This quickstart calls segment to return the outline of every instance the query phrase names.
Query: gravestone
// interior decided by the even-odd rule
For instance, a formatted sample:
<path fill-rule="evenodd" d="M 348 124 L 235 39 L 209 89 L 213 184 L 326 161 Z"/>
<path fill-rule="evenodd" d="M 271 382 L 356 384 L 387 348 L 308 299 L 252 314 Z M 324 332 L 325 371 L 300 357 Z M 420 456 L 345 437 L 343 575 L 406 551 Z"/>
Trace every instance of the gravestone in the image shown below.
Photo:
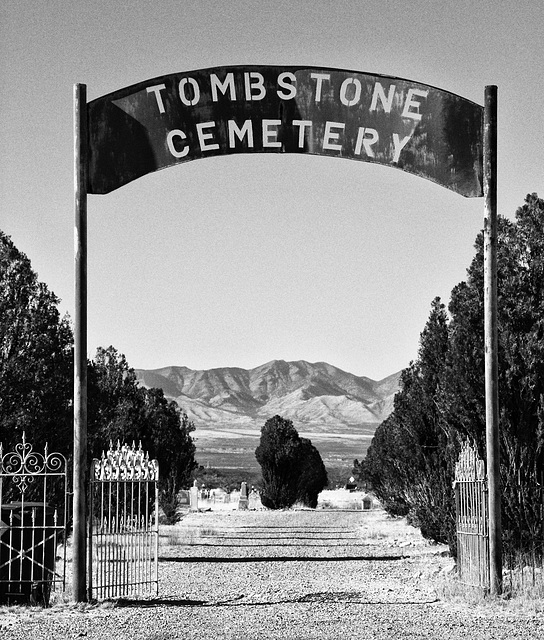
<path fill-rule="evenodd" d="M 198 489 L 197 482 L 195 479 L 193 486 L 190 490 L 190 510 L 193 511 L 198 511 L 198 495 L 199 491 Z"/>
<path fill-rule="evenodd" d="M 190 491 L 188 490 L 180 490 L 178 493 L 178 499 L 179 505 L 185 508 L 190 507 Z"/>
<path fill-rule="evenodd" d="M 246 481 L 241 483 L 240 497 L 238 503 L 238 510 L 248 510 L 248 502 L 247 485 Z"/>

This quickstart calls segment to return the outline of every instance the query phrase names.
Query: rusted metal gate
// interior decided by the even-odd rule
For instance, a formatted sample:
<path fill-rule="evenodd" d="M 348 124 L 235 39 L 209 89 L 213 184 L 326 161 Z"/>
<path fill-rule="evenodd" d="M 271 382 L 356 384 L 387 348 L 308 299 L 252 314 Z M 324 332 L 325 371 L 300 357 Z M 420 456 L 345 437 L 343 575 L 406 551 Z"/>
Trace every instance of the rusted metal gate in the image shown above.
<path fill-rule="evenodd" d="M 66 529 L 68 500 L 66 459 L 61 453 L 49 453 L 46 443 L 43 454 L 34 450 L 23 433 L 22 442 L 16 445 L 14 450 L 4 453 L 2 442 L 0 448 L 0 603 L 30 603 L 48 605 L 51 590 L 57 587 L 65 589 L 66 561 Z M 57 559 L 60 555 L 63 563 L 58 566 Z"/>
<path fill-rule="evenodd" d="M 111 444 L 107 453 L 103 453 L 102 458 L 93 460 L 90 477 L 89 562 L 89 599 L 99 599 L 139 595 L 147 593 L 158 593 L 158 479 L 159 475 L 158 462 L 151 459 L 141 448 L 118 444 L 115 450 Z"/>
<path fill-rule="evenodd" d="M 465 442 L 456 465 L 454 486 L 455 490 L 457 522 L 458 564 L 459 576 L 461 582 L 486 589 L 490 587 L 488 511 L 488 489 L 484 463 L 478 456 L 476 450 Z"/>

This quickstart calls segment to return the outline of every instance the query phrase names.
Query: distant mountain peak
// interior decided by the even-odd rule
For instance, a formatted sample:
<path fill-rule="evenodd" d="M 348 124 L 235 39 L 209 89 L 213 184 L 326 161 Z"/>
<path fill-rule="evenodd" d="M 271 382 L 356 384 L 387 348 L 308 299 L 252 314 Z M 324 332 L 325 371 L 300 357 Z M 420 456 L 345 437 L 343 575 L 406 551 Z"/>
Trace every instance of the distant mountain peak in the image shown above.
<path fill-rule="evenodd" d="M 353 375 L 325 362 L 312 363 L 302 360 L 295 361 L 274 360 L 251 369 L 229 367 L 204 370 L 195 370 L 182 366 L 173 366 L 152 370 L 137 369 L 136 374 L 141 386 L 162 388 L 167 397 L 174 399 L 196 423 L 215 424 L 261 422 L 277 414 L 290 419 L 300 425 L 350 425 L 357 426 L 363 423 L 379 423 L 388 416 L 392 409 L 394 396 L 399 386 L 400 372 L 375 382 L 369 378 Z"/>

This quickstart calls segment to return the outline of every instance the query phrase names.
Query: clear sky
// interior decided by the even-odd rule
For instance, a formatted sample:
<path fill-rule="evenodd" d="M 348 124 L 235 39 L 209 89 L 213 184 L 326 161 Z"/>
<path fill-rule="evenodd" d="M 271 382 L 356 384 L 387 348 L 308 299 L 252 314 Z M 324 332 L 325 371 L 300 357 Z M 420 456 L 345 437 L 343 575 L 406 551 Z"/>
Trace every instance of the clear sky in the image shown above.
<path fill-rule="evenodd" d="M 228 366 L 253 367 L 273 359 L 326 361 L 352 373 L 380 379 L 403 368 L 416 356 L 419 337 L 436 294 L 447 301 L 452 287 L 464 278 L 483 219 L 483 199 L 467 199 L 432 183 L 391 168 L 332 158 L 291 155 L 245 155 L 205 159 L 150 174 L 106 196 L 89 195 L 89 357 L 99 345 L 114 345 L 136 369 L 183 365 L 197 369 Z M 430 1 L 350 0 L 268 1 L 157 0 L 153 2 L 102 0 L 2 0 L 0 16 L 0 227 L 31 260 L 40 278 L 62 299 L 61 308 L 73 317 L 73 84 L 86 83 L 89 100 L 132 84 L 161 75 L 209 67 L 248 64 L 330 67 L 397 76 L 436 86 L 482 104 L 486 84 L 499 86 L 499 213 L 512 217 L 529 191 L 544 196 L 544 51 L 542 44 L 544 4 L 530 0 Z"/>

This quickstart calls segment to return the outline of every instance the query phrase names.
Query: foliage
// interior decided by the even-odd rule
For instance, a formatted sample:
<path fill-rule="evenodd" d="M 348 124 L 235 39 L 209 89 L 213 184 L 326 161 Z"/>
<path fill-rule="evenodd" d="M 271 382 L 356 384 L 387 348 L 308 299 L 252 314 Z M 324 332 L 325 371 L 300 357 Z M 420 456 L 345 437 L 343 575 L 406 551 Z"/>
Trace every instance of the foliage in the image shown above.
<path fill-rule="evenodd" d="M 0 231 L 0 440 L 6 453 L 22 441 L 22 432 L 35 451 L 43 451 L 47 443 L 49 450 L 61 453 L 70 461 L 73 454 L 73 414 L 72 405 L 73 383 L 73 336 L 68 316 L 61 319 L 58 309 L 59 300 L 37 277 L 28 258 L 17 249 L 9 237 Z M 196 466 L 194 458 L 195 446 L 191 436 L 194 426 L 172 400 L 168 401 L 160 389 L 145 389 L 138 386 L 135 374 L 121 354 L 111 347 L 98 350 L 95 360 L 88 364 L 88 430 L 89 458 L 99 457 L 110 441 L 141 442 L 150 455 L 160 460 L 161 496 L 165 505 L 182 487 L 189 486 L 192 472 Z"/>
<path fill-rule="evenodd" d="M 199 486 L 204 486 L 208 489 L 212 489 L 221 488 L 228 492 L 239 490 L 242 482 L 246 482 L 249 491 L 253 487 L 260 488 L 262 480 L 259 472 L 242 469 L 229 469 L 206 467 L 200 465 L 193 475 L 197 481 Z"/>
<path fill-rule="evenodd" d="M 379 500 L 387 512 L 392 516 L 407 516 L 410 510 L 403 491 L 406 461 L 401 458 L 404 451 L 403 442 L 397 442 L 400 431 L 394 422 L 394 413 L 377 427 L 377 429 L 364 459 L 360 462 L 356 459 L 354 463 L 353 473 L 365 486 L 366 490 L 371 489 Z"/>
<path fill-rule="evenodd" d="M 141 443 L 143 449 L 159 461 L 160 493 L 161 505 L 167 510 L 180 488 L 189 488 L 193 471 L 197 466 L 194 456 L 196 450 L 191 434 L 195 426 L 173 401 L 166 400 L 161 389 L 147 389 L 139 386 L 134 370 L 129 367 L 125 357 L 111 346 L 107 349 L 98 348 L 95 359 L 89 364 L 88 385 L 89 408 L 88 417 L 88 441 L 89 457 L 100 457 L 107 442 Z"/>
<path fill-rule="evenodd" d="M 326 469 L 319 452 L 309 439 L 300 438 L 300 460 L 299 475 L 297 485 L 296 501 L 311 508 L 317 507 L 319 493 L 328 485 L 328 478 Z"/>
<path fill-rule="evenodd" d="M 21 443 L 23 431 L 35 451 L 43 452 L 45 445 L 49 444 L 49 451 L 57 451 L 70 460 L 72 453 L 71 440 L 72 418 L 72 350 L 73 338 L 68 318 L 60 316 L 58 309 L 59 300 L 37 277 L 28 258 L 17 249 L 9 237 L 0 231 L 0 441 L 3 445 L 4 452 L 13 450 L 16 444 Z"/>
<path fill-rule="evenodd" d="M 328 478 L 328 488 L 343 488 L 346 484 L 351 476 L 353 476 L 353 468 L 347 462 L 342 465 L 326 465 L 326 469 Z"/>
<path fill-rule="evenodd" d="M 285 419 L 279 416 L 275 416 L 265 422 L 261 430 L 261 438 L 255 454 L 262 471 L 262 484 L 261 499 L 263 506 L 273 509 L 289 508 L 298 501 L 313 508 L 317 505 L 317 495 L 327 484 L 327 474 L 319 453 L 309 440 L 300 437 L 291 420 Z"/>
<path fill-rule="evenodd" d="M 260 442 L 255 452 L 256 458 L 261 467 L 263 482 L 261 497 L 263 506 L 273 509 L 288 508 L 296 502 L 297 494 L 300 439 L 298 433 L 290 420 L 285 420 L 278 415 L 266 421 L 261 430 Z"/>
<path fill-rule="evenodd" d="M 506 539 L 526 540 L 537 535 L 544 540 L 544 533 L 539 501 L 533 499 L 544 472 L 544 208 L 544 201 L 533 194 L 527 196 L 525 204 L 517 210 L 515 223 L 500 218 L 498 241 L 498 298 L 500 441 L 503 528 Z M 481 455 L 485 460 L 485 417 L 483 368 L 484 356 L 483 325 L 483 241 L 481 234 L 477 240 L 477 253 L 468 271 L 467 281 L 454 289 L 450 303 L 452 356 L 448 361 L 444 379 L 444 390 L 441 405 L 445 421 L 477 445 Z"/>
<path fill-rule="evenodd" d="M 441 378 L 445 365 L 448 349 L 448 337 L 447 318 L 444 306 L 437 297 L 432 304 L 430 316 L 420 337 L 419 358 L 401 373 L 401 390 L 394 399 L 394 412 L 378 428 L 365 458 L 355 471 L 371 487 L 391 515 L 408 515 L 409 521 L 418 526 L 425 537 L 438 541 L 454 544 L 455 534 L 454 504 L 451 488 L 451 474 L 458 442 L 454 435 L 444 428 L 437 405 Z"/>
<path fill-rule="evenodd" d="M 462 438 L 475 444 L 485 460 L 484 297 L 484 241 L 481 232 L 476 239 L 476 253 L 467 272 L 467 279 L 452 290 L 448 318 L 434 300 L 428 324 L 422 334 L 418 359 L 403 372 L 401 390 L 395 399 L 393 413 L 378 429 L 364 461 L 357 466 L 358 473 L 372 485 L 389 510 L 405 509 L 411 518 L 421 526 L 423 534 L 435 540 L 446 541 L 454 548 L 452 490 L 453 468 Z M 515 222 L 499 217 L 497 242 L 500 430 L 503 531 L 506 539 L 527 540 L 537 535 L 544 539 L 540 506 L 535 498 L 544 470 L 544 201 L 533 194 L 527 196 L 525 204 L 517 210 Z"/>

